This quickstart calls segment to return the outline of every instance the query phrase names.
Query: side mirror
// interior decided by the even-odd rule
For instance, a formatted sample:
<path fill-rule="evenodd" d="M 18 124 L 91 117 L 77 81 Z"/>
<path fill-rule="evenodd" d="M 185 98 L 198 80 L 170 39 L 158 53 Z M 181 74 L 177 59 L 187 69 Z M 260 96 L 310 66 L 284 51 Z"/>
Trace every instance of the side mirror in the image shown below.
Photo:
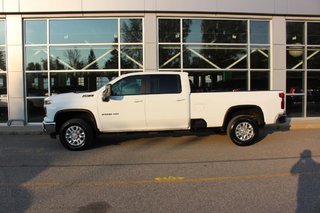
<path fill-rule="evenodd" d="M 104 90 L 102 95 L 102 99 L 104 102 L 108 102 L 110 100 L 111 94 L 111 86 L 112 85 L 108 84 L 105 86 L 105 90 Z"/>

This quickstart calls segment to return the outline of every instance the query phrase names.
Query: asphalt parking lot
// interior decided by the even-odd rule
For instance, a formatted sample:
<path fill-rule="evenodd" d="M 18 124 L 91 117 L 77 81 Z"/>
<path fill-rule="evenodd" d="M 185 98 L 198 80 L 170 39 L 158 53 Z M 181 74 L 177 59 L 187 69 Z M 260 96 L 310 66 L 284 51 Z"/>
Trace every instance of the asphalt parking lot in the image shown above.
<path fill-rule="evenodd" d="M 249 147 L 240 147 L 233 144 L 227 136 L 205 131 L 196 134 L 188 132 L 140 134 L 115 134 L 99 136 L 93 149 L 79 152 L 72 152 L 64 149 L 58 141 L 50 138 L 46 135 L 33 133 L 20 134 L 12 132 L 0 135 L 0 212 L 319 212 L 320 206 L 320 136 L 318 128 L 268 128 L 264 130 L 259 142 Z"/>

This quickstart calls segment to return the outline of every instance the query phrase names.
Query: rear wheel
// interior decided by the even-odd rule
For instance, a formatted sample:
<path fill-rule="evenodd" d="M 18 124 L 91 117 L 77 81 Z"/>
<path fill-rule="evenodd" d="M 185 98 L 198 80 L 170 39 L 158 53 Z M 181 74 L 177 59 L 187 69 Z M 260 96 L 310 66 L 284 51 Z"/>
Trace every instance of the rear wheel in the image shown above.
<path fill-rule="evenodd" d="M 238 116 L 237 116 L 232 119 L 231 120 L 228 125 L 227 132 L 231 140 L 236 144 L 240 146 L 246 146 L 254 144 L 257 140 L 259 132 L 259 128 L 257 123 L 252 117 L 245 115 L 240 115 Z"/>
<path fill-rule="evenodd" d="M 71 119 L 67 121 L 62 125 L 62 126 L 59 133 L 59 137 L 62 144 L 67 149 L 76 151 L 77 150 L 83 150 L 88 148 L 92 146 L 93 140 L 93 132 L 91 126 L 85 121 L 81 119 Z"/>

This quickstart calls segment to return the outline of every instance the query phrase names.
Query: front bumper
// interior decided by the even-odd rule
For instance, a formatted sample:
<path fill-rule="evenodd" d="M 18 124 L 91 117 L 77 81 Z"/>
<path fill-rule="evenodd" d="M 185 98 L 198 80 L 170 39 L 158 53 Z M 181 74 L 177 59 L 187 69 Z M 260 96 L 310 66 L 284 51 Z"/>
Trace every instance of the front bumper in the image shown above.
<path fill-rule="evenodd" d="M 43 121 L 42 124 L 43 131 L 47 134 L 48 134 L 53 138 L 55 138 L 56 134 L 56 123 L 54 122 L 49 122 Z"/>

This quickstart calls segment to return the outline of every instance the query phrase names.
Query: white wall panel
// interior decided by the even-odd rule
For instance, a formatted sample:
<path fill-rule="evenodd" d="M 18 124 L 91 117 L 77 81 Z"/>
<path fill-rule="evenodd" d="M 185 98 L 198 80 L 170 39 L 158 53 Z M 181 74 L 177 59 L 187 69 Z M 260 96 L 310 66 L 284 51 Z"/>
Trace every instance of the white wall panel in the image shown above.
<path fill-rule="evenodd" d="M 8 76 L 8 85 L 9 97 L 9 101 L 13 98 L 23 98 L 23 90 L 24 92 L 23 83 L 23 72 L 21 71 L 15 71 L 7 70 L 9 71 Z M 12 57 L 13 54 L 9 54 L 9 58 L 11 55 L 11 62 L 17 57 Z M 14 106 L 13 104 L 12 106 Z M 21 55 L 22 57 L 22 54 Z"/>
<path fill-rule="evenodd" d="M 272 22 L 271 36 L 272 38 L 272 70 L 271 68 L 272 76 L 272 87 L 271 89 L 281 90 L 285 91 L 286 89 L 286 35 L 286 21 L 284 16 L 280 17 L 273 17 Z"/>
<path fill-rule="evenodd" d="M 288 13 L 291 14 L 299 14 L 297 15 L 311 14 L 320 15 L 320 0 L 302 0 L 304 1 L 298 0 L 288 0 Z"/>
<path fill-rule="evenodd" d="M 129 11 L 149 11 L 153 12 L 166 11 L 171 12 L 175 11 L 180 12 L 200 12 L 223 13 L 240 13 L 263 14 L 297 15 L 320 15 L 320 0 L 237 0 L 156 0 L 0 0 L 0 12 L 26 12 L 30 13 L 35 12 L 88 12 Z"/>
<path fill-rule="evenodd" d="M 202 11 L 209 12 L 213 12 L 217 11 L 217 0 L 200 0 L 202 1 L 196 0 L 158 0 L 157 3 L 157 11 L 182 11 L 193 12 Z"/>
<path fill-rule="evenodd" d="M 158 56 L 157 51 L 157 19 L 156 14 L 147 14 L 149 13 L 145 14 L 144 23 L 144 43 L 145 41 L 144 50 L 144 60 L 145 70 L 148 71 L 156 71 L 157 69 L 157 60 Z"/>
<path fill-rule="evenodd" d="M 22 55 L 23 48 L 23 44 L 22 37 L 23 39 L 22 26 L 22 19 L 21 15 L 7 15 L 6 19 L 7 21 L 7 29 L 6 33 L 7 41 L 7 70 L 8 92 L 9 116 L 9 120 L 15 119 L 19 119 L 24 120 L 24 98 L 23 75 L 23 53 Z"/>
<path fill-rule="evenodd" d="M 23 123 L 21 122 L 17 122 L 17 120 L 24 120 L 25 116 L 24 115 L 24 98 L 11 98 L 9 103 L 9 107 L 8 114 L 9 120 L 13 120 L 15 121 L 11 124 L 15 125 L 20 124 L 18 125 L 23 125 Z"/>
<path fill-rule="evenodd" d="M 218 12 L 227 12 L 244 13 L 248 12 L 249 13 L 273 13 L 274 11 L 274 1 L 266 0 L 218 0 L 217 4 L 218 10 Z"/>
<path fill-rule="evenodd" d="M 5 11 L 3 9 L 3 1 L 5 0 L 0 0 L 0 12 L 1 12 Z"/>
<path fill-rule="evenodd" d="M 77 12 L 82 10 L 81 0 L 20 0 L 20 11 L 23 12 L 64 12 L 68 11 L 72 12 L 73 11 Z"/>
<path fill-rule="evenodd" d="M 273 11 L 277 14 L 287 14 L 288 10 L 288 0 L 275 0 L 275 11 Z"/>
<path fill-rule="evenodd" d="M 3 0 L 3 8 L 5 12 L 19 12 L 19 0 Z"/>
<path fill-rule="evenodd" d="M 156 4 L 157 0 L 145 0 L 145 10 L 148 11 L 154 11 L 156 10 L 157 2 Z"/>
<path fill-rule="evenodd" d="M 144 11 L 145 9 L 145 0 L 82 0 L 83 7 L 83 11 Z"/>

